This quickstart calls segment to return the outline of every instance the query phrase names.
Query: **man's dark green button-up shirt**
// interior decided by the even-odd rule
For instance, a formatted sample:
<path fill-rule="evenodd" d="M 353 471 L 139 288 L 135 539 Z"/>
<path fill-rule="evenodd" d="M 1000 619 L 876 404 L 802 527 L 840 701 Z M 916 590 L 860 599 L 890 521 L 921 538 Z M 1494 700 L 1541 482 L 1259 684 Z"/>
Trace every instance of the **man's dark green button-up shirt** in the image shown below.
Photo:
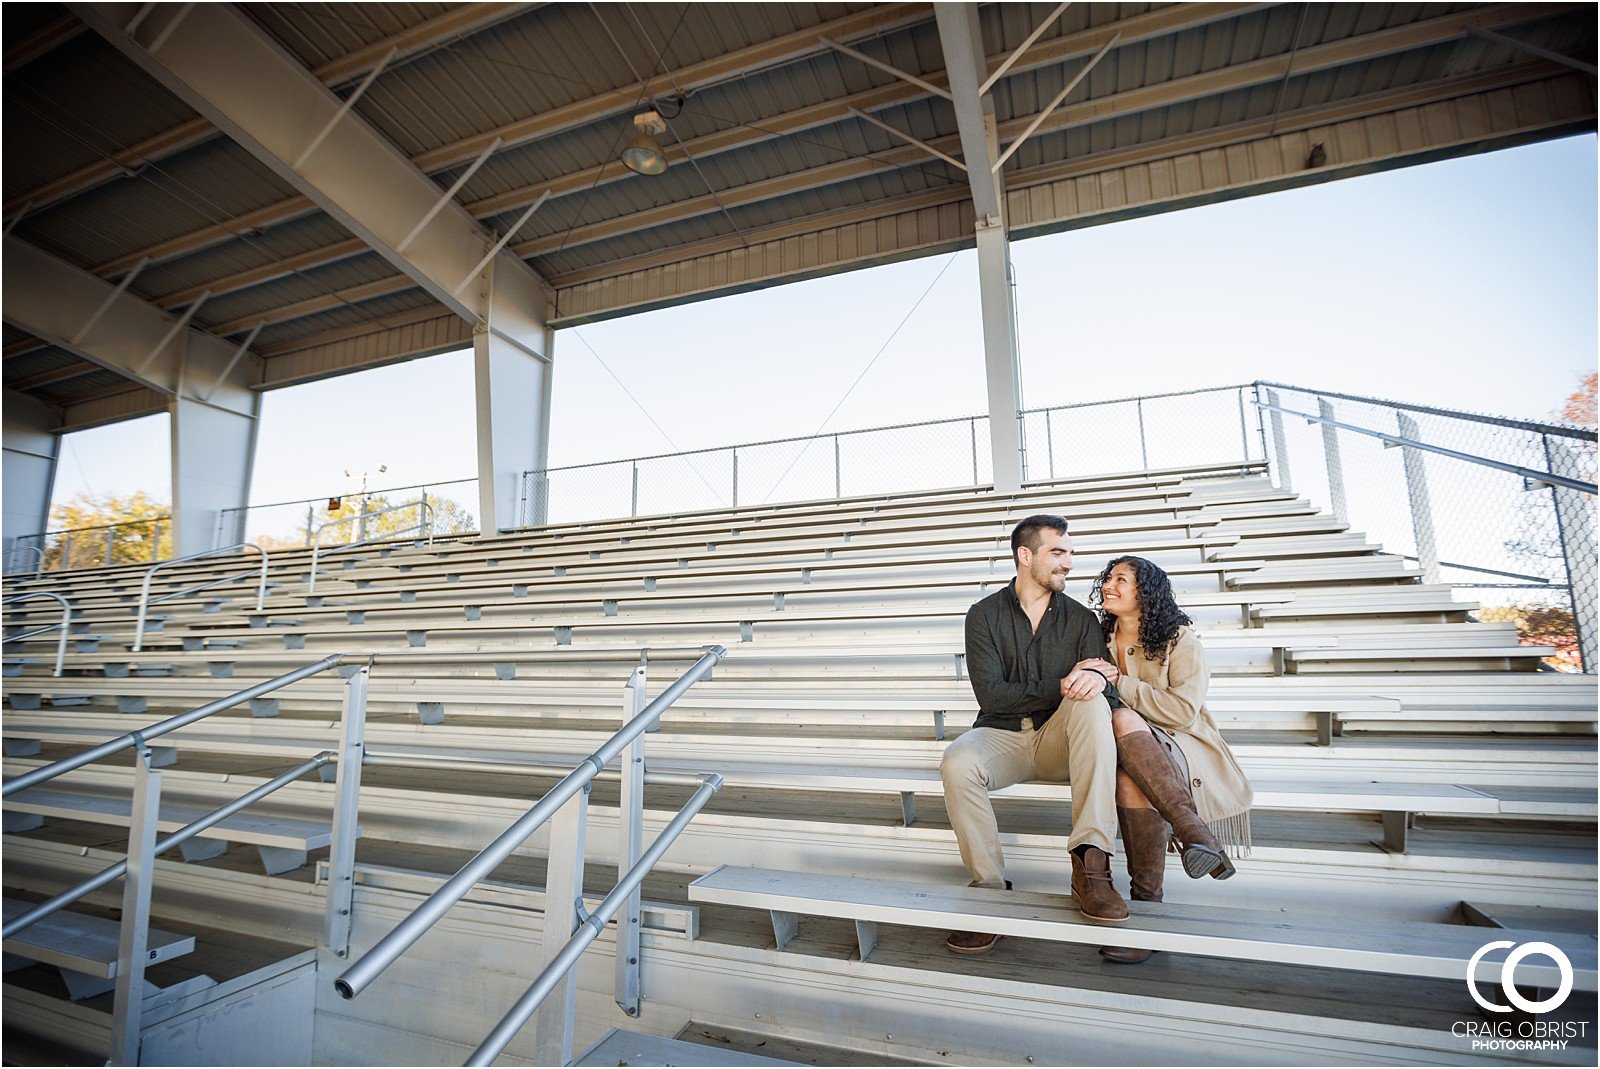
<path fill-rule="evenodd" d="M 965 620 L 966 668 L 981 710 L 973 726 L 1020 730 L 1022 719 L 1032 717 L 1036 729 L 1055 712 L 1061 702 L 1061 682 L 1081 660 L 1110 657 L 1096 615 L 1084 605 L 1062 593 L 1053 593 L 1036 633 L 1014 590 L 1014 582 L 973 604 Z M 1121 705 L 1116 689 L 1108 685 L 1103 692 L 1113 709 Z"/>

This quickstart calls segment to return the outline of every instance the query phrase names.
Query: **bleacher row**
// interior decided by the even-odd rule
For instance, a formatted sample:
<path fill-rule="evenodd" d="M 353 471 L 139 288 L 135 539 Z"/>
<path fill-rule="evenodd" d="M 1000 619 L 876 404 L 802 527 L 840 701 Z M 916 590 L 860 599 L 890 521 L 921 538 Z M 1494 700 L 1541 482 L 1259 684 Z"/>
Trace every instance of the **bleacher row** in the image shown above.
<path fill-rule="evenodd" d="M 1170 1020 L 1201 1019 L 1225 1002 L 1271 1011 L 1286 992 L 1303 994 L 1296 1016 L 1366 1052 L 1457 1051 L 1448 1033 L 1427 1038 L 1425 1022 L 1475 1013 L 1458 973 L 1485 924 L 1559 935 L 1594 1006 L 1595 711 L 1593 678 L 1541 670 L 1546 649 L 1519 644 L 1513 626 L 1474 620 L 1477 607 L 1268 481 L 1258 467 L 1235 464 L 1064 480 L 1011 494 L 964 489 L 555 526 L 494 538 L 364 546 L 325 556 L 312 594 L 309 552 L 273 552 L 269 596 L 258 612 L 251 578 L 160 602 L 132 651 L 141 567 L 95 569 L 9 582 L 7 594 L 48 589 L 72 601 L 75 621 L 64 675 L 54 677 L 54 634 L 6 644 L 4 742 L 8 777 L 339 651 L 372 659 L 358 863 L 371 896 L 406 872 L 421 881 L 448 874 L 618 726 L 626 675 L 647 649 L 653 695 L 708 643 L 728 647 L 728 658 L 675 704 L 647 744 L 651 769 L 721 772 L 728 785 L 673 849 L 646 892 L 666 912 L 694 917 L 681 931 L 646 933 L 710 968 L 756 969 L 752 991 L 855 960 L 855 983 L 910 976 L 948 1000 L 1003 980 L 1039 987 L 1038 1013 L 1141 983 Z M 968 891 L 942 807 L 939 756 L 977 710 L 963 664 L 962 619 L 970 603 L 1012 577 L 1008 532 L 1019 518 L 1042 510 L 1069 516 L 1077 563 L 1066 590 L 1081 600 L 1110 556 L 1139 552 L 1166 567 L 1212 658 L 1211 708 L 1256 788 L 1255 854 L 1228 885 L 1169 879 L 1166 905 L 1136 910 L 1124 942 L 1173 952 L 1138 981 L 1097 966 L 1097 933 L 1064 904 L 1068 785 L 1023 783 L 996 798 L 1016 896 Z M 307 779 L 184 845 L 184 858 L 158 862 L 156 913 L 163 930 L 194 934 L 190 974 L 227 977 L 251 937 L 292 956 L 317 944 L 318 860 L 328 844 L 332 786 Z M 322 675 L 163 737 L 163 828 L 175 827 L 319 751 L 337 748 L 342 682 Z M 129 816 L 129 763 L 102 762 L 6 800 L 7 903 L 43 898 L 113 859 Z M 786 1023 L 785 1036 L 908 1060 L 1006 1061 L 1005 1051 L 960 1048 L 960 1033 L 906 1040 L 887 1002 L 879 1018 Z M 66 1015 L 60 953 L 6 946 L 41 965 L 7 973 L 7 1030 L 48 1031 L 107 1008 L 90 984 Z M 477 1003 L 410 1023 L 447 1059 L 494 1022 Z M 955 917 L 1017 936 L 984 962 L 948 957 L 936 931 Z M 318 1014 L 354 1061 L 379 1008 L 322 1002 Z M 741 997 L 656 986 L 682 1019 L 732 1020 Z M 249 566 L 217 557 L 158 572 L 152 596 L 174 594 Z M 605 973 L 586 973 L 579 1020 L 595 1035 L 617 1020 Z M 7 636 L 52 622 L 59 607 L 41 600 L 8 608 Z M 506 879 L 508 889 L 540 886 L 543 840 L 535 838 Z M 652 787 L 646 821 L 659 828 L 682 798 Z M 1193 984 L 1224 959 L 1237 963 L 1226 995 Z M 596 893 L 614 853 L 609 834 L 591 834 Z M 615 823 L 615 798 L 598 785 L 591 808 L 596 827 Z M 356 944 L 384 934 L 357 904 Z M 1340 992 L 1355 970 L 1371 1004 Z M 943 884 L 936 901 L 906 888 Z M 75 916 L 116 904 L 95 896 Z"/>

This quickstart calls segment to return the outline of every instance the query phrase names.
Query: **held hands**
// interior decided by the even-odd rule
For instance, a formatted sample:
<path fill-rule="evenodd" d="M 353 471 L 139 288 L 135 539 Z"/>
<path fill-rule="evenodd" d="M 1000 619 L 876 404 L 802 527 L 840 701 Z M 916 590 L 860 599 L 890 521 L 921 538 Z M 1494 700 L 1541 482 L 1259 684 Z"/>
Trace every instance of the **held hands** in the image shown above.
<path fill-rule="evenodd" d="M 1099 658 L 1094 658 L 1081 661 L 1074 666 L 1074 670 L 1082 669 L 1093 670 L 1102 674 L 1111 685 L 1115 686 L 1120 681 L 1120 671 L 1115 664 L 1107 660 Z"/>
<path fill-rule="evenodd" d="M 1086 667 L 1094 662 L 1085 662 L 1080 666 L 1075 668 L 1061 681 L 1061 691 L 1063 698 L 1079 701 L 1087 699 L 1101 693 L 1108 686 L 1107 679 Z"/>

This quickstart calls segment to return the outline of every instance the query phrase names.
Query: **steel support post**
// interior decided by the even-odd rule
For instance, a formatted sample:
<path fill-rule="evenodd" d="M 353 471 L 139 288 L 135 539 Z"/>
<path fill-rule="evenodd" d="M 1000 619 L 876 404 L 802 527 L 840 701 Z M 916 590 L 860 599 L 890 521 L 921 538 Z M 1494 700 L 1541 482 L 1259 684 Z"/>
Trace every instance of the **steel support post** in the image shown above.
<path fill-rule="evenodd" d="M 336 784 L 325 923 L 325 944 L 340 958 L 348 957 L 353 905 L 355 852 L 358 835 L 359 803 L 370 665 L 363 665 L 346 680 Z"/>
<path fill-rule="evenodd" d="M 976 232 L 979 267 L 980 301 L 984 336 L 991 447 L 995 489 L 1001 491 L 1018 491 L 1022 482 L 1022 448 L 1018 414 L 1022 403 L 1008 240 L 1002 220 L 980 220 Z M 992 114 L 985 114 L 986 124 L 992 123 Z"/>
<path fill-rule="evenodd" d="M 139 1062 L 145 967 L 147 959 L 152 886 L 162 778 L 152 765 L 152 754 L 148 746 L 141 745 L 137 750 L 120 928 L 113 1022 L 109 1064 L 135 1067 Z"/>
<path fill-rule="evenodd" d="M 640 734 L 621 754 L 621 790 L 619 811 L 618 878 L 631 870 L 643 852 L 643 803 L 646 734 Z M 641 891 L 636 887 L 616 914 L 615 1001 L 627 1016 L 636 1017 L 640 1014 Z M 646 666 L 642 664 L 635 668 L 624 689 L 623 718 L 625 723 L 637 717 L 646 706 Z"/>
<path fill-rule="evenodd" d="M 1596 649 L 1597 630 L 1596 607 L 1600 600 L 1600 569 L 1595 556 L 1595 498 L 1580 491 L 1553 486 L 1551 490 L 1558 526 L 1564 566 L 1573 610 L 1583 672 L 1594 673 L 1600 663 Z M 1543 440 L 1549 470 L 1553 474 L 1584 480 L 1593 480 L 1593 472 L 1578 449 L 1565 443 L 1553 444 L 1547 434 Z"/>
<path fill-rule="evenodd" d="M 1274 409 L 1270 412 L 1270 417 L 1274 454 L 1273 472 L 1276 486 L 1281 490 L 1293 492 L 1293 488 L 1287 443 L 1282 415 L 1277 409 L 1281 405 L 1277 391 L 1268 389 L 1266 392 L 1268 404 Z"/>
<path fill-rule="evenodd" d="M 1441 581 L 1439 559 L 1432 517 L 1423 452 L 1414 448 L 1401 446 L 1418 559 L 1423 572 L 1423 581 L 1428 584 L 1437 584 Z M 1415 420 L 1403 412 L 1396 412 L 1400 437 L 1420 442 L 1419 427 Z"/>
<path fill-rule="evenodd" d="M 1337 519 L 1343 524 L 1348 525 L 1350 518 L 1338 437 L 1338 429 L 1330 422 L 1324 422 L 1321 427 L 1325 456 L 1328 486 L 1332 508 Z M 1325 398 L 1318 398 L 1319 413 L 1325 421 L 1335 420 L 1333 404 Z"/>
<path fill-rule="evenodd" d="M 543 943 L 535 975 L 558 958 L 581 921 L 579 912 L 583 899 L 583 880 L 587 814 L 590 787 L 587 783 L 557 810 L 550 823 Z M 535 1036 L 534 1065 L 567 1066 L 572 1056 L 572 1032 L 578 985 L 574 967 L 555 985 L 535 1016 Z"/>

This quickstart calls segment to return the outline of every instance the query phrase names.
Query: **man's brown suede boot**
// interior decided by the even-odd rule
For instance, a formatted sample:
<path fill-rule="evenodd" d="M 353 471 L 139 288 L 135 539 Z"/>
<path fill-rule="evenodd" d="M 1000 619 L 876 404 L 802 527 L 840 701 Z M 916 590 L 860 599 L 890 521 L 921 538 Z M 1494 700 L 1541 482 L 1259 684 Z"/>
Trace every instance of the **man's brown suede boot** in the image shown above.
<path fill-rule="evenodd" d="M 1193 879 L 1208 875 L 1218 879 L 1226 879 L 1234 874 L 1235 868 L 1222 849 L 1220 843 L 1200 819 L 1183 781 L 1161 742 L 1150 731 L 1134 731 L 1116 739 L 1120 766 L 1164 819 L 1172 825 L 1174 835 L 1182 845 L 1184 871 Z"/>
<path fill-rule="evenodd" d="M 1162 902 L 1166 851 L 1171 828 L 1154 809 L 1130 809 L 1119 806 L 1117 810 L 1127 868 L 1131 883 L 1130 898 L 1134 901 Z M 1107 946 L 1100 949 L 1101 956 L 1114 963 L 1135 964 L 1147 960 L 1154 952 L 1149 949 Z"/>
<path fill-rule="evenodd" d="M 1099 924 L 1122 924 L 1129 916 L 1127 905 L 1113 886 L 1109 855 L 1099 848 L 1085 845 L 1073 851 L 1071 887 L 1080 912 L 1086 920 Z"/>

